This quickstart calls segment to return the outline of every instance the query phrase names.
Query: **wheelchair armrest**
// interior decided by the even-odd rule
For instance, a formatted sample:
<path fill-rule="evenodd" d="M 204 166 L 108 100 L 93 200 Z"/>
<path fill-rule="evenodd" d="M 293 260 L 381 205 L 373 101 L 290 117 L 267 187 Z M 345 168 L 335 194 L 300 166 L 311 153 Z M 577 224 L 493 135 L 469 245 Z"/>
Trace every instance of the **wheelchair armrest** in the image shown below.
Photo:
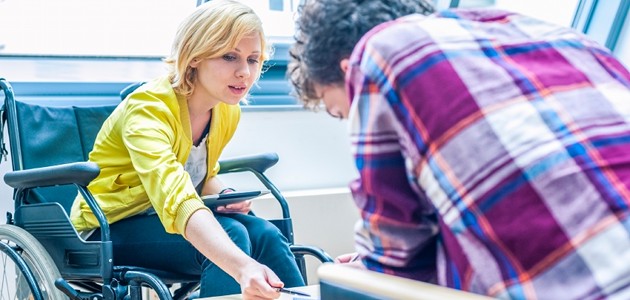
<path fill-rule="evenodd" d="M 295 255 L 310 255 L 314 257 L 323 263 L 334 262 L 333 258 L 321 248 L 309 245 L 290 245 L 291 252 Z"/>
<path fill-rule="evenodd" d="M 278 155 L 275 153 L 265 153 L 262 154 L 247 156 L 236 157 L 219 161 L 220 167 L 219 173 L 225 173 L 246 171 L 253 170 L 262 174 L 269 168 L 276 164 L 279 159 Z"/>
<path fill-rule="evenodd" d="M 19 189 L 69 184 L 76 184 L 82 186 L 86 186 L 95 178 L 99 175 L 100 169 L 96 163 L 88 162 L 77 162 L 45 167 L 7 172 L 4 177 L 4 182 L 13 188 L 21 188 Z"/>

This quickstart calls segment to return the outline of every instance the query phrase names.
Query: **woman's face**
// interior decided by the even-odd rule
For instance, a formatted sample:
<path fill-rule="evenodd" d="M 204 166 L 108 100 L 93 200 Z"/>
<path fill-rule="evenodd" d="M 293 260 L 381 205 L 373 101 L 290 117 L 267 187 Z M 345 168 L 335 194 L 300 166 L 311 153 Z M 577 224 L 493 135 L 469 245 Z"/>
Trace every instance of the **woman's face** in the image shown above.
<path fill-rule="evenodd" d="M 259 76 L 262 52 L 260 36 L 257 34 L 252 34 L 246 36 L 239 41 L 235 48 L 219 57 L 208 59 L 196 59 L 191 62 L 190 67 L 198 69 L 194 83 L 194 91 L 192 96 L 203 98 L 215 105 L 221 102 L 228 104 L 237 104 L 249 91 L 252 86 Z"/>

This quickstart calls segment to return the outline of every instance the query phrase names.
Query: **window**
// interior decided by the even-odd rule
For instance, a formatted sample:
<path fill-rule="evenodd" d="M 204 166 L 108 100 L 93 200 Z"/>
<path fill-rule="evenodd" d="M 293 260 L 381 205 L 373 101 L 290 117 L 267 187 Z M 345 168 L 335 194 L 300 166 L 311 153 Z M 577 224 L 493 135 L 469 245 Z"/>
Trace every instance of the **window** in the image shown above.
<path fill-rule="evenodd" d="M 0 28 L 4 28 L 0 36 L 0 54 L 17 55 L 35 55 L 144 57 L 162 57 L 168 54 L 174 34 L 181 20 L 197 6 L 197 0 L 91 0 L 0 0 Z M 292 1 L 278 0 L 242 0 L 257 11 L 264 23 L 266 33 L 273 40 L 281 40 L 292 36 L 292 11 L 297 4 Z"/>
<path fill-rule="evenodd" d="M 92 93 L 98 94 L 100 99 L 112 99 L 118 96 L 118 91 L 132 82 L 144 81 L 164 74 L 165 69 L 161 59 L 169 54 L 173 38 L 179 24 L 198 4 L 199 0 L 0 0 L 0 63 L 0 75 L 21 88 L 15 90 L 24 96 L 36 98 L 52 91 L 54 95 L 63 98 L 63 93 L 96 98 Z M 272 45 L 277 49 L 269 71 L 264 74 L 259 85 L 252 90 L 251 104 L 294 104 L 296 100 L 289 96 L 290 86 L 284 77 L 286 68 L 287 50 L 293 35 L 293 13 L 299 0 L 241 0 L 254 8 L 261 18 L 267 35 Z"/>
<path fill-rule="evenodd" d="M 585 33 L 603 45 L 614 51 L 627 18 L 630 7 L 630 0 L 624 0 L 596 1 L 590 0 L 581 0 L 572 26 Z"/>
<path fill-rule="evenodd" d="M 201 0 L 0 0 L 0 76 L 18 84 L 27 83 L 28 87 L 18 89 L 35 97 L 48 87 L 42 87 L 40 83 L 64 83 L 62 90 L 82 95 L 87 91 L 97 91 L 109 97 L 117 96 L 117 90 L 132 82 L 147 80 L 164 73 L 164 65 L 160 59 L 168 54 L 174 34 L 180 21 L 194 9 Z M 517 12 L 565 26 L 571 26 L 587 34 L 608 47 L 628 63 L 629 57 L 626 50 L 630 47 L 630 35 L 628 27 L 630 0 L 447 0 L 432 0 L 438 9 L 453 7 L 467 8 L 474 7 L 494 7 Z M 292 105 L 296 101 L 289 95 L 290 87 L 284 77 L 288 57 L 287 50 L 292 41 L 294 12 L 302 0 L 241 0 L 255 9 L 263 21 L 266 33 L 276 50 L 269 71 L 263 75 L 260 86 L 252 90 L 252 104 Z"/>

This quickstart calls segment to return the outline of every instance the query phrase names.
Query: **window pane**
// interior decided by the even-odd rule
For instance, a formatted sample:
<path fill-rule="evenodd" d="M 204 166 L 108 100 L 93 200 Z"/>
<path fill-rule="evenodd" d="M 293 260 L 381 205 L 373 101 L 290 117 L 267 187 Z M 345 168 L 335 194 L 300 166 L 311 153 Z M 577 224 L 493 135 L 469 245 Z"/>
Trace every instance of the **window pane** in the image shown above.
<path fill-rule="evenodd" d="M 273 41 L 286 41 L 293 37 L 294 33 L 294 12 L 296 11 L 299 4 L 299 0 L 239 0 L 244 3 L 245 3 L 254 9 L 261 19 L 263 23 L 265 34 Z"/>
<path fill-rule="evenodd" d="M 117 0 L 99 1 L 71 0 L 6 0 L 0 3 L 0 28 L 11 28 L 11 30 L 3 30 L 0 40 L 5 46 L 2 53 L 38 55 L 75 55 L 114 56 L 164 56 L 170 49 L 170 43 L 179 21 L 195 7 L 196 0 L 162 0 L 140 1 Z"/>
<path fill-rule="evenodd" d="M 529 0 L 525 1 L 519 0 L 496 0 L 496 7 L 517 12 L 563 26 L 570 27 L 575 14 L 575 13 L 579 0 Z"/>
<path fill-rule="evenodd" d="M 0 26 L 3 30 L 0 34 L 0 54 L 25 55 L 113 56 L 124 56 L 163 57 L 169 53 L 172 40 L 178 25 L 198 4 L 196 0 L 79 0 L 0 0 Z M 255 9 L 263 21 L 267 35 L 272 37 L 291 37 L 293 33 L 292 10 L 296 8 L 293 0 L 242 0 Z"/>

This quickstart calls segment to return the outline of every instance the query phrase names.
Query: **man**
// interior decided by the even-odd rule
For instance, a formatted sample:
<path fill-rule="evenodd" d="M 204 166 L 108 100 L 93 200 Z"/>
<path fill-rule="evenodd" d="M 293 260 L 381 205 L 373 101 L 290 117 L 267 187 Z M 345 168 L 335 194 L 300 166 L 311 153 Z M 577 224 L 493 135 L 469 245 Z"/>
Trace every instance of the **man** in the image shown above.
<path fill-rule="evenodd" d="M 310 0 L 301 7 L 289 73 L 297 93 L 306 106 L 316 108 L 322 99 L 329 114 L 349 119 L 353 152 L 360 177 L 350 185 L 362 218 L 357 224 L 356 245 L 363 264 L 369 269 L 439 284 L 500 298 L 527 299 L 630 299 L 630 78 L 630 73 L 604 48 L 573 30 L 512 13 L 493 10 L 450 10 L 427 16 L 416 14 L 390 21 L 379 19 L 377 7 L 391 5 L 396 1 L 378 0 Z"/>

